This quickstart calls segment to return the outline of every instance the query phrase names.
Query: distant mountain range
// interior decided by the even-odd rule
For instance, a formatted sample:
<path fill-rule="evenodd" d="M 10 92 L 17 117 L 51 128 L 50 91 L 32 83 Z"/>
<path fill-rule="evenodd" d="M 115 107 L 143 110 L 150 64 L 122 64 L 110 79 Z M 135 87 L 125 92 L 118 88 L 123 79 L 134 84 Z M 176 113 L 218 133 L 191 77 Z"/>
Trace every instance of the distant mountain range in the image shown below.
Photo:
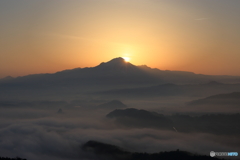
<path fill-rule="evenodd" d="M 216 94 L 223 93 L 231 92 L 240 91 L 240 84 L 228 84 L 220 83 L 215 81 L 211 81 L 211 82 L 203 84 L 192 84 L 178 85 L 171 83 L 156 85 L 144 87 L 128 88 L 118 89 L 114 89 L 98 92 L 95 93 L 98 94 L 115 97 L 124 97 L 139 98 L 144 97 L 148 98 L 149 97 L 170 96 L 183 96 L 200 97 L 204 97 Z"/>
<path fill-rule="evenodd" d="M 240 111 L 240 92 L 232 92 L 234 93 L 220 94 L 219 94 L 211 96 L 201 99 L 192 101 L 187 104 L 189 105 L 225 105 L 229 106 L 231 105 L 238 106 Z"/>
<path fill-rule="evenodd" d="M 96 108 L 99 109 L 112 109 L 110 110 L 115 109 L 125 108 L 128 106 L 124 104 L 120 101 L 118 100 L 114 100 L 103 104 L 98 105 Z"/>
<path fill-rule="evenodd" d="M 105 63 L 104 62 L 99 65 L 95 67 L 89 68 L 78 68 L 70 70 L 66 70 L 62 71 L 52 74 L 38 74 L 25 76 L 21 77 L 13 78 L 9 76 L 5 78 L 0 81 L 1 86 L 6 85 L 14 84 L 23 85 L 27 85 L 36 84 L 43 87 L 46 85 L 52 85 L 56 86 L 61 85 L 76 85 L 90 84 L 95 85 L 99 84 L 104 85 L 125 85 L 132 84 L 130 85 L 145 84 L 153 84 L 176 83 L 193 83 L 193 84 L 210 82 L 214 80 L 222 82 L 240 82 L 240 77 L 234 76 L 213 76 L 209 75 L 195 74 L 191 72 L 177 71 L 165 71 L 154 68 L 154 69 L 149 67 L 145 65 L 141 66 L 136 66 L 128 62 L 125 62 L 123 58 L 119 57 Z"/>
<path fill-rule="evenodd" d="M 107 85 L 105 86 L 113 85 L 117 86 L 126 85 L 152 84 L 164 82 L 160 78 L 136 66 L 131 64 L 132 63 L 125 62 L 123 58 L 116 58 L 106 63 L 102 63 L 96 67 L 88 68 L 78 68 L 70 70 L 61 71 L 53 74 L 38 74 L 19 77 L 13 79 L 7 78 L 2 82 L 1 81 L 1 86 L 11 86 L 11 84 L 15 86 L 17 85 L 22 86 L 28 86 L 32 85 L 32 87 L 41 87 L 64 86 L 70 87 L 72 86 L 76 86 L 95 85 L 93 86 L 102 85 Z"/>
<path fill-rule="evenodd" d="M 189 111 L 194 110 L 196 111 L 197 110 L 200 112 L 215 112 L 235 113 L 239 113 L 240 111 L 240 92 L 231 92 L 233 93 L 220 94 L 214 95 L 204 98 L 188 102 L 186 107 Z"/>
<path fill-rule="evenodd" d="M 195 74 L 191 72 L 177 71 L 165 71 L 151 68 L 147 66 L 136 66 L 128 62 L 125 62 L 123 58 L 120 57 L 113 59 L 110 61 L 91 68 L 78 68 L 70 70 L 66 70 L 62 71 L 52 74 L 39 74 L 31 75 L 20 77 L 15 78 L 9 77 L 0 80 L 0 95 L 3 96 L 11 96 L 12 94 L 19 95 L 23 95 L 24 93 L 30 95 L 46 95 L 46 91 L 50 95 L 56 94 L 54 95 L 60 94 L 65 95 L 89 92 L 96 91 L 102 91 L 108 89 L 117 89 L 129 87 L 129 88 L 156 85 L 169 83 L 182 84 L 195 84 L 204 83 L 212 81 L 217 81 L 223 83 L 233 83 L 240 82 L 240 77 L 234 76 L 215 76 L 207 75 Z"/>

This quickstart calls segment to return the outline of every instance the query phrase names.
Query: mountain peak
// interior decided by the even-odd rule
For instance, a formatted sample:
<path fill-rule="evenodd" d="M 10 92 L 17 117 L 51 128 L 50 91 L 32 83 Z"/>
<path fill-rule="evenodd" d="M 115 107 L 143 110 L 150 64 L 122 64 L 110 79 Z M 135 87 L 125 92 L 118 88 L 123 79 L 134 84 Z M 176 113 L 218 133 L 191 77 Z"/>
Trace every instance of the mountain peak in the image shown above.
<path fill-rule="evenodd" d="M 124 58 L 120 57 L 116 58 L 115 58 L 107 62 L 104 62 L 99 65 L 100 66 L 117 67 L 116 66 L 122 67 L 123 66 L 132 66 L 132 64 L 128 62 L 125 61 Z"/>
<path fill-rule="evenodd" d="M 119 58 L 115 58 L 105 63 L 108 64 L 113 64 L 118 65 L 122 65 L 128 63 L 121 57 L 117 57 Z"/>
<path fill-rule="evenodd" d="M 117 62 L 121 62 L 121 63 L 126 61 L 121 57 L 118 57 L 116 58 L 115 58 L 109 61 L 108 63 L 112 62 L 116 63 Z"/>
<path fill-rule="evenodd" d="M 126 108 L 127 106 L 120 101 L 118 100 L 112 100 L 112 101 L 102 104 L 99 105 L 98 108 L 106 108 L 104 109 L 108 108 L 110 109 L 117 108 Z"/>
<path fill-rule="evenodd" d="M 216 81 L 211 81 L 205 84 L 208 85 L 219 85 L 224 84 Z"/>
<path fill-rule="evenodd" d="M 8 81 L 14 79 L 14 78 L 10 76 L 6 76 L 8 77 L 5 77 L 1 79 L 0 80 L 1 82 L 6 81 Z"/>

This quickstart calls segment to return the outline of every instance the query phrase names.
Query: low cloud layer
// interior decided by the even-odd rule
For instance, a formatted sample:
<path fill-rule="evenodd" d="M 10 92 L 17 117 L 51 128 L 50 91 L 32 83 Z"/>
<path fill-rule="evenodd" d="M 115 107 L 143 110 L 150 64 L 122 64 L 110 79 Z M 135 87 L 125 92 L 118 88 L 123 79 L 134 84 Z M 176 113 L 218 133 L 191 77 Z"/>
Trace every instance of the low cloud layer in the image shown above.
<path fill-rule="evenodd" d="M 83 152 L 80 147 L 89 140 L 95 140 L 119 146 L 129 151 L 146 152 L 154 152 L 175 150 L 178 149 L 208 155 L 210 151 L 240 151 L 240 147 L 236 144 L 240 143 L 239 137 L 234 137 L 218 136 L 209 134 L 199 133 L 192 134 L 180 133 L 172 131 L 168 131 L 152 129 L 120 129 L 113 124 L 111 120 L 105 119 L 103 113 L 93 113 L 90 111 L 86 112 L 78 109 L 74 110 L 64 110 L 64 114 L 58 114 L 52 110 L 39 110 L 19 109 L 13 110 L 5 109 L 1 109 L 2 114 L 4 112 L 5 116 L 1 117 L 0 128 L 0 139 L 1 156 L 15 157 L 18 156 L 32 160 L 40 160 L 44 159 L 48 160 L 64 160 L 87 159 L 85 160 L 95 159 L 95 155 Z M 24 112 L 26 116 L 29 114 L 36 116 L 23 117 Z M 16 117 L 13 119 L 10 117 L 12 116 Z"/>

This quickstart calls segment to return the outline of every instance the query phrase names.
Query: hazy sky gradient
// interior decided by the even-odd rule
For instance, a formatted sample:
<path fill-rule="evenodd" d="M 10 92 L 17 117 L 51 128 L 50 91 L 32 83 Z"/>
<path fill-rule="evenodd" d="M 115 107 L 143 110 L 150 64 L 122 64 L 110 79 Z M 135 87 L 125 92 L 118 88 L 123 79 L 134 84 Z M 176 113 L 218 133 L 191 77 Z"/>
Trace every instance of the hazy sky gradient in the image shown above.
<path fill-rule="evenodd" d="M 151 67 L 162 69 L 191 71 L 196 73 L 211 74 L 240 75 L 240 15 L 240 0 L 100 0 L 59 0 L 55 1 L 43 0 L 0 0 L 0 7 L 0 78 L 4 77 L 8 75 L 15 76 L 19 76 L 36 73 L 51 73 L 62 70 L 80 67 L 92 67 L 116 57 L 127 56 L 131 58 L 130 62 L 136 65 L 140 65 L 145 64 Z"/>

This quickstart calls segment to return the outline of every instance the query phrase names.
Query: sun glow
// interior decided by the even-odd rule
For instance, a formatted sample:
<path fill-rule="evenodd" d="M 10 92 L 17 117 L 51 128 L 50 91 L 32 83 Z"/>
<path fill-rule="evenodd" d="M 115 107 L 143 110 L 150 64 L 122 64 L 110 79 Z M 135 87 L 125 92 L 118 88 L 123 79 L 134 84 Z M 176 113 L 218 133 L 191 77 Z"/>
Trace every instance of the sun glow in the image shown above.
<path fill-rule="evenodd" d="M 130 58 L 128 57 L 121 57 L 127 62 L 131 61 L 130 60 Z"/>

